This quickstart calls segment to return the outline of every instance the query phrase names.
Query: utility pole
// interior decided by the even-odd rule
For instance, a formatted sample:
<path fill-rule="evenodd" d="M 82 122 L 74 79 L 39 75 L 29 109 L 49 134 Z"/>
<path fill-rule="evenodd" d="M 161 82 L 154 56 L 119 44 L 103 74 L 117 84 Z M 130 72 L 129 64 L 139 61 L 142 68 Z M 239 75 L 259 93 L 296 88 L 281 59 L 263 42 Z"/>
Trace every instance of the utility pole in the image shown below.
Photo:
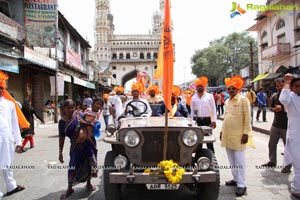
<path fill-rule="evenodd" d="M 250 42 L 250 59 L 249 74 L 249 78 L 252 82 L 253 78 L 253 66 L 254 68 L 253 64 L 254 66 L 253 61 L 253 44 L 254 43 Z M 253 89 L 253 83 L 251 83 L 252 87 Z"/>

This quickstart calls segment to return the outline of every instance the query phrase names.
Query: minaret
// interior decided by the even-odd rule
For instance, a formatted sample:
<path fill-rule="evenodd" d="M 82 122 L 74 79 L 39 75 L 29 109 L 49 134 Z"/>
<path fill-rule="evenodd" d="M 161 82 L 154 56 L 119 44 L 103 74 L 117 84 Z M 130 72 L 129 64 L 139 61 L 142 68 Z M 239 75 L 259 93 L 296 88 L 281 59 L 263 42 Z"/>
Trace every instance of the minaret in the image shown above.
<path fill-rule="evenodd" d="M 153 34 L 161 34 L 162 26 L 163 28 L 165 6 L 165 0 L 160 0 L 159 6 L 160 11 L 159 12 L 155 12 L 153 15 Z M 170 4 L 171 4 L 171 0 L 170 0 Z"/>
<path fill-rule="evenodd" d="M 94 55 L 97 61 L 99 66 L 103 69 L 107 69 L 108 68 L 111 61 L 111 46 L 109 42 L 109 39 L 112 34 L 114 30 L 113 20 L 113 16 L 110 13 L 110 0 L 95 0 L 96 11 L 95 12 L 95 25 L 94 23 L 95 36 Z"/>

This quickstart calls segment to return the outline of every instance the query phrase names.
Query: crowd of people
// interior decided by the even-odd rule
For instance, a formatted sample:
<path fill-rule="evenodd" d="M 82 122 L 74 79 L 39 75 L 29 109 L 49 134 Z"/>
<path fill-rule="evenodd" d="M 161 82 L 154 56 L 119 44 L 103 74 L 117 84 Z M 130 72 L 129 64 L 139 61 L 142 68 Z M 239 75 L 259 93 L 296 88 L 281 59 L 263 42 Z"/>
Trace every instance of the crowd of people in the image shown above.
<path fill-rule="evenodd" d="M 86 182 L 87 190 L 92 191 L 96 189 L 91 183 L 91 179 L 97 177 L 97 147 L 96 138 L 100 136 L 100 127 L 108 128 L 110 116 L 115 125 L 119 125 L 119 120 L 124 117 L 144 117 L 168 115 L 172 117 L 190 117 L 200 126 L 209 126 L 216 129 L 217 116 L 224 115 L 224 119 L 220 135 L 221 144 L 226 150 L 233 178 L 224 184 L 228 186 L 236 186 L 236 196 L 242 196 L 247 192 L 246 179 L 246 167 L 245 148 L 251 134 L 253 122 L 253 108 L 256 103 L 258 107 L 256 118 L 258 121 L 261 111 L 263 115 L 263 121 L 266 121 L 266 113 L 267 106 L 266 97 L 261 89 L 257 95 L 252 89 L 251 85 L 247 86 L 247 93 L 243 96 L 241 92 L 246 82 L 239 76 L 235 76 L 225 79 L 226 93 L 219 91 L 212 93 L 206 91 L 209 80 L 203 76 L 194 81 L 194 88 L 184 91 L 174 84 L 171 97 L 172 110 L 167 110 L 161 93 L 157 85 L 151 85 L 146 89 L 142 83 L 138 81 L 131 86 L 131 95 L 125 95 L 123 86 L 118 86 L 114 88 L 113 94 L 105 94 L 101 97 L 92 98 L 88 95 L 80 102 L 76 102 L 66 96 L 60 106 L 60 119 L 58 124 L 59 136 L 59 162 L 64 163 L 63 151 L 66 137 L 71 141 L 67 189 L 61 196 L 61 199 L 65 199 L 74 192 L 73 186 L 79 183 Z M 300 197 L 300 166 L 298 153 L 300 139 L 297 122 L 300 111 L 300 79 L 294 78 L 290 75 L 286 75 L 283 79 L 276 80 L 277 93 L 272 96 L 270 108 L 274 115 L 269 144 L 269 162 L 262 165 L 266 167 L 275 167 L 277 163 L 276 154 L 276 147 L 278 142 L 281 137 L 285 145 L 283 173 L 289 173 L 293 166 L 294 172 L 291 190 L 293 196 Z M 34 125 L 32 121 L 34 115 L 44 123 L 43 118 L 36 113 L 29 100 L 22 105 L 22 110 L 30 125 L 26 132 L 21 133 L 17 122 L 16 107 L 10 100 L 5 99 L 2 95 L 6 87 L 5 83 L 7 79 L 3 78 L 0 81 L 0 151 L 1 156 L 0 164 L 7 187 L 7 196 L 26 188 L 15 183 L 12 171 L 6 167 L 13 163 L 14 150 L 21 153 L 29 140 L 30 148 L 34 147 Z M 213 143 L 208 143 L 206 147 L 215 153 Z M 49 101 L 45 105 L 48 109 L 52 108 L 53 102 Z M 185 96 L 185 103 L 182 103 L 181 95 Z M 105 124 L 99 123 L 102 115 Z M 0 191 L 0 199 L 4 194 Z M 16 147 L 10 141 L 15 141 Z M 22 144 L 21 135 L 24 139 Z"/>

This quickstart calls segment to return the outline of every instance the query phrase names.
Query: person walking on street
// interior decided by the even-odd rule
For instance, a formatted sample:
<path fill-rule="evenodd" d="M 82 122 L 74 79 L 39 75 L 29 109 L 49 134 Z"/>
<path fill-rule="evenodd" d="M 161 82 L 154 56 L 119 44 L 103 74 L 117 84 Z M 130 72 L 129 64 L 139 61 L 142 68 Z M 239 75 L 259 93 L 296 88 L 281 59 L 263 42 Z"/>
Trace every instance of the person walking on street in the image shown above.
<path fill-rule="evenodd" d="M 124 111 L 122 101 L 120 95 L 124 92 L 124 88 L 121 86 L 117 86 L 114 88 L 114 92 L 117 93 L 112 97 L 111 102 L 113 109 L 113 117 L 114 123 L 117 127 L 119 123 L 118 122 L 119 118 L 123 113 Z"/>
<path fill-rule="evenodd" d="M 192 97 L 191 102 L 191 118 L 195 120 L 198 126 L 209 126 L 213 128 L 213 129 L 216 128 L 217 115 L 216 112 L 216 106 L 214 98 L 215 97 L 211 94 L 206 92 L 205 90 L 208 83 L 208 78 L 204 76 L 199 77 L 194 83 L 196 87 L 197 93 Z M 207 148 L 211 150 L 214 154 L 214 148 L 213 143 L 207 143 Z M 202 148 L 202 145 L 200 145 L 200 148 Z"/>
<path fill-rule="evenodd" d="M 13 177 L 13 171 L 11 167 L 13 163 L 15 149 L 14 144 L 16 144 L 16 151 L 21 151 L 21 140 L 20 129 L 19 127 L 15 104 L 11 101 L 5 98 L 5 93 L 9 95 L 6 89 L 6 82 L 8 78 L 7 74 L 0 71 L 0 169 L 3 175 L 3 179 L 6 185 L 6 192 L 7 190 L 6 196 L 11 195 L 17 192 L 24 190 L 25 188 L 24 186 L 18 185 Z M 0 180 L 0 199 L 2 199 L 4 195 L 1 189 L 1 184 L 2 180 Z"/>
<path fill-rule="evenodd" d="M 25 117 L 30 124 L 30 128 L 22 132 L 22 136 L 24 139 L 23 143 L 22 144 L 22 150 L 25 151 L 24 149 L 28 141 L 30 142 L 30 148 L 34 148 L 34 138 L 33 138 L 35 133 L 34 124 L 34 116 L 36 116 L 43 124 L 44 122 L 44 121 L 41 116 L 37 114 L 35 110 L 32 106 L 32 101 L 27 99 L 26 99 L 22 107 L 22 111 Z"/>
<path fill-rule="evenodd" d="M 109 95 L 108 94 L 104 94 L 103 97 L 104 102 L 102 112 L 103 117 L 105 124 L 105 130 L 107 129 L 109 121 L 110 112 L 111 108 L 111 103 L 107 100 L 109 99 Z"/>
<path fill-rule="evenodd" d="M 299 121 L 300 111 L 300 78 L 294 78 L 292 74 L 285 74 L 284 79 L 285 83 L 280 95 L 279 100 L 285 107 L 287 111 L 288 123 L 285 152 L 284 153 L 284 160 L 285 164 L 292 163 L 294 170 L 294 174 L 291 185 L 291 192 L 294 197 L 300 198 L 300 158 L 299 154 L 300 150 L 300 131 L 299 133 L 300 125 Z"/>
<path fill-rule="evenodd" d="M 263 88 L 260 88 L 259 93 L 257 95 L 257 104 L 258 108 L 256 118 L 257 121 L 259 121 L 259 117 L 261 112 L 263 113 L 263 121 L 266 122 L 266 114 L 267 102 L 267 98 Z"/>
<path fill-rule="evenodd" d="M 252 90 L 252 86 L 250 85 L 247 86 L 247 91 L 246 96 L 248 99 L 250 103 L 251 109 L 251 124 L 253 127 L 253 112 L 256 100 L 257 97 L 255 92 Z"/>
<path fill-rule="evenodd" d="M 270 111 L 275 113 L 274 114 L 274 118 L 270 131 L 270 135 L 268 147 L 269 149 L 269 162 L 266 163 L 261 166 L 265 167 L 275 167 L 277 163 L 277 145 L 280 138 L 282 138 L 284 145 L 286 144 L 286 135 L 288 120 L 284 105 L 279 101 L 279 97 L 284 84 L 284 80 L 281 78 L 275 80 L 277 92 L 272 96 L 271 101 Z M 290 172 L 291 165 L 290 164 L 286 166 L 282 169 L 282 173 L 286 173 Z"/>
<path fill-rule="evenodd" d="M 226 148 L 227 153 L 233 178 L 233 179 L 224 183 L 228 186 L 238 186 L 235 192 L 237 196 L 243 196 L 246 192 L 246 163 L 245 154 L 244 150 L 248 141 L 248 136 L 251 131 L 250 108 L 250 104 L 247 98 L 239 93 L 239 90 L 243 89 L 244 81 L 240 76 L 234 76 L 231 78 L 226 78 L 225 81 L 226 87 L 230 97 L 225 103 L 225 111 L 223 124 L 221 134 L 220 132 L 221 146 Z"/>

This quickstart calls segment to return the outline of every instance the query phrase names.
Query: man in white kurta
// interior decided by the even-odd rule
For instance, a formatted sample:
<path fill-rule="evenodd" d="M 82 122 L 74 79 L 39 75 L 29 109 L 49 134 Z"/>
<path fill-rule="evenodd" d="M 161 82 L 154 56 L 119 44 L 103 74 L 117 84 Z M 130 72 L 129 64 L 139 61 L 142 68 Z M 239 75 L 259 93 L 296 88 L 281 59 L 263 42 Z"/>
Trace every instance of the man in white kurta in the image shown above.
<path fill-rule="evenodd" d="M 21 139 L 17 116 L 15 106 L 13 102 L 4 98 L 2 94 L 4 88 L 0 87 L 0 158 L 1 156 L 0 163 L 0 168 L 3 174 L 4 181 L 6 185 L 7 194 L 12 194 L 12 191 L 21 191 L 23 187 L 17 185 L 13 177 L 13 172 L 10 168 L 13 162 L 14 155 L 15 145 L 21 146 Z M 3 196 L 1 189 L 1 184 L 0 186 L 0 200 Z"/>
<path fill-rule="evenodd" d="M 300 198 L 300 153 L 299 155 L 300 149 L 300 125 L 299 121 L 300 111 L 300 78 L 293 78 L 293 76 L 287 73 L 284 78 L 285 82 L 284 88 L 282 90 L 280 95 L 279 100 L 287 109 L 288 123 L 285 152 L 285 160 L 287 163 L 291 162 L 294 169 L 294 174 L 293 179 L 291 185 L 291 190 L 292 194 L 298 198 Z"/>

